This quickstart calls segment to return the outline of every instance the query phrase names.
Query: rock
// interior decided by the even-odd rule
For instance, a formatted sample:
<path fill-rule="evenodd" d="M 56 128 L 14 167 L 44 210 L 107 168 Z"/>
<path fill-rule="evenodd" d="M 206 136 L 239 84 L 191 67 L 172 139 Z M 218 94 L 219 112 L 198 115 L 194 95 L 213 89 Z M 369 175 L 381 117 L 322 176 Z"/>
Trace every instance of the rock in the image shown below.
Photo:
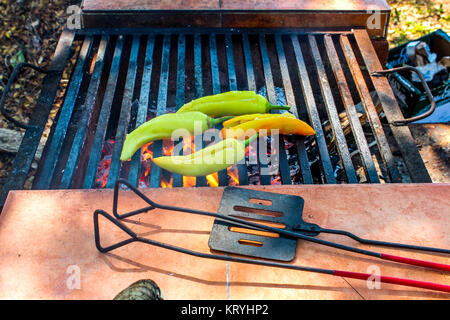
<path fill-rule="evenodd" d="M 132 284 L 128 287 L 119 293 L 113 300 L 163 300 L 161 290 L 153 280 L 147 280 L 143 279 L 145 280 L 140 280 Z"/>
<path fill-rule="evenodd" d="M 23 137 L 24 133 L 14 130 L 4 128 L 0 128 L 0 152 L 4 152 L 8 153 L 13 154 L 17 153 Z M 39 161 L 41 157 L 43 151 L 44 145 L 42 142 L 38 147 L 35 156 L 35 161 Z"/>

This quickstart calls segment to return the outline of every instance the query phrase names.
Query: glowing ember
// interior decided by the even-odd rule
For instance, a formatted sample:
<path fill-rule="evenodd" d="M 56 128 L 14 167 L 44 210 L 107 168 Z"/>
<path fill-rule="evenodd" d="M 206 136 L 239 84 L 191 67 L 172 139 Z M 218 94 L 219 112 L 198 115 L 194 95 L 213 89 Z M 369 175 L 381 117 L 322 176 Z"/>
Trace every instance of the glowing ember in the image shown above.
<path fill-rule="evenodd" d="M 94 185 L 94 187 L 99 188 L 103 188 L 106 186 L 108 179 L 111 162 L 112 152 L 113 152 L 114 140 L 111 139 L 106 141 L 102 149 L 102 160 L 101 160 L 97 169 L 97 173 Z"/>
<path fill-rule="evenodd" d="M 238 186 L 239 184 L 239 182 L 238 169 L 236 165 L 229 168 L 228 169 L 228 174 L 230 178 L 229 183 L 230 186 Z"/>
<path fill-rule="evenodd" d="M 138 187 L 143 188 L 149 187 L 150 182 L 149 181 L 148 177 L 151 171 L 153 155 L 152 143 L 151 143 L 144 145 L 141 150 L 141 159 L 140 176 L 138 182 Z"/>
<path fill-rule="evenodd" d="M 110 158 L 105 158 L 100 165 L 99 169 L 98 167 L 99 175 L 99 179 L 98 177 L 95 181 L 97 187 L 103 188 L 106 186 L 108 178 L 109 171 L 111 163 L 111 156 L 108 157 Z"/>
<path fill-rule="evenodd" d="M 271 185 L 280 185 L 282 184 L 281 177 L 279 174 L 275 176 L 272 176 L 271 179 Z"/>
<path fill-rule="evenodd" d="M 163 140 L 163 155 L 166 156 L 170 156 L 174 155 L 172 154 L 174 149 L 174 145 L 173 141 L 169 140 Z"/>

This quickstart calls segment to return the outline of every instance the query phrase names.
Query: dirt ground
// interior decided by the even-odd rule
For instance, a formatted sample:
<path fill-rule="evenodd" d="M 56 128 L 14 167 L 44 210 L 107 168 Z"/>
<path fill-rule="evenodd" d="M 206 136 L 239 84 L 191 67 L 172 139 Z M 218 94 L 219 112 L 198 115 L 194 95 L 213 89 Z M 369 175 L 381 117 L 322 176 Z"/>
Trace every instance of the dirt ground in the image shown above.
<path fill-rule="evenodd" d="M 450 183 L 450 124 L 423 124 L 421 125 L 411 125 L 410 128 L 418 146 L 422 158 L 433 182 L 440 183 Z"/>
<path fill-rule="evenodd" d="M 0 94 L 4 89 L 7 81 L 15 65 L 21 62 L 26 61 L 44 68 L 48 66 L 56 46 L 59 35 L 67 18 L 65 11 L 68 6 L 80 1 L 60 0 L 45 1 L 41 0 L 0 0 Z M 389 31 L 389 40 L 392 47 L 428 33 L 437 29 L 442 29 L 449 34 L 450 28 L 450 0 L 437 0 L 433 1 L 415 0 L 402 1 L 388 0 L 392 10 Z M 448 125 L 439 128 L 438 134 L 428 129 L 413 129 L 413 133 L 417 139 L 423 157 L 432 175 L 435 182 L 450 182 L 449 174 L 450 166 L 448 162 L 450 129 Z M 42 75 L 31 71 L 22 74 L 12 89 L 6 105 L 9 112 L 18 120 L 27 122 L 39 93 Z M 2 187 L 9 171 L 14 155 L 0 152 L 0 188 Z M 0 115 L 0 128 L 17 129 Z M 56 100 L 53 113 L 57 112 L 63 96 L 63 87 Z M 66 83 L 69 78 L 69 74 L 64 74 L 62 83 Z"/>

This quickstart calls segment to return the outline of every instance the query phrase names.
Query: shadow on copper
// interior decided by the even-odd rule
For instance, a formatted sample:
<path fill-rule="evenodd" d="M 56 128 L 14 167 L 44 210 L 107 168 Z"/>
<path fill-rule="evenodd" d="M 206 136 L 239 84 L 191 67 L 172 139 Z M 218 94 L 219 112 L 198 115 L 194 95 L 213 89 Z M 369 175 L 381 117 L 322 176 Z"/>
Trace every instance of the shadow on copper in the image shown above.
<path fill-rule="evenodd" d="M 378 245 L 449 254 L 450 250 L 446 249 L 426 247 L 363 239 L 343 230 L 324 229 L 312 224 L 313 230 L 303 230 L 293 231 L 271 227 L 237 218 L 216 213 L 160 204 L 153 201 L 125 180 L 120 179 L 115 183 L 113 205 L 113 216 L 101 209 L 96 210 L 93 215 L 94 221 L 95 245 L 100 252 L 105 253 L 124 246 L 134 242 L 139 242 L 198 257 L 203 258 L 250 264 L 312 272 L 363 280 L 371 278 L 373 274 L 359 273 L 302 266 L 285 263 L 279 263 L 270 261 L 237 257 L 225 255 L 203 253 L 140 237 L 119 220 L 150 211 L 156 208 L 161 209 L 214 217 L 236 225 L 263 231 L 275 232 L 284 237 L 304 240 L 335 248 L 404 264 L 413 265 L 448 272 L 450 271 L 450 265 L 395 256 L 377 252 L 361 249 L 308 236 L 301 232 L 320 232 L 337 234 L 347 236 L 361 243 Z M 106 247 L 101 246 L 99 226 L 99 216 L 103 216 L 127 234 L 130 238 Z M 118 206 L 120 185 L 125 185 L 149 205 L 143 208 L 125 213 L 118 214 Z M 450 286 L 446 285 L 408 279 L 380 276 L 381 282 L 441 291 L 450 293 Z"/>

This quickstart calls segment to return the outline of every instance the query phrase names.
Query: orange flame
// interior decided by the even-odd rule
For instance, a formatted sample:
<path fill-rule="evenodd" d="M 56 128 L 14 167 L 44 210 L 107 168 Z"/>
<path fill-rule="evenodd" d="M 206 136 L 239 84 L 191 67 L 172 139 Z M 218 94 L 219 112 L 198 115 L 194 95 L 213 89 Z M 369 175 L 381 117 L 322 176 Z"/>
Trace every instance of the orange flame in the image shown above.
<path fill-rule="evenodd" d="M 191 154 L 191 153 L 195 152 L 195 149 L 194 138 L 192 135 L 189 140 L 188 138 L 183 139 L 183 155 Z M 195 177 L 191 177 L 183 176 L 183 187 L 191 187 L 196 186 L 196 179 Z"/>
<path fill-rule="evenodd" d="M 192 187 L 196 186 L 196 179 L 195 177 L 191 177 L 183 176 L 183 187 Z"/>
<path fill-rule="evenodd" d="M 97 186 L 98 186 L 101 188 L 105 188 L 106 186 L 109 174 L 109 171 L 111 163 L 111 159 L 104 159 L 103 162 L 102 160 L 98 169 L 98 172 L 100 172 L 100 176 L 95 180 Z"/>
<path fill-rule="evenodd" d="M 163 140 L 163 156 L 171 156 L 174 148 L 174 144 L 173 141 L 169 140 Z M 161 179 L 160 186 L 163 188 L 172 188 L 173 186 L 173 176 L 171 173 L 169 178 L 166 176 L 167 172 L 164 173 L 166 174 L 162 175 L 161 174 Z"/>
<path fill-rule="evenodd" d="M 282 184 L 281 179 L 282 178 L 278 175 L 276 176 L 271 178 L 271 185 L 280 185 Z"/>
<path fill-rule="evenodd" d="M 163 155 L 166 156 L 171 156 L 174 149 L 174 145 L 173 141 L 169 140 L 163 140 Z"/>
<path fill-rule="evenodd" d="M 151 147 L 152 143 L 151 143 L 144 145 L 142 148 L 142 152 L 141 161 L 146 161 L 150 159 L 151 161 L 153 158 L 153 150 L 150 150 L 150 145 Z"/>
<path fill-rule="evenodd" d="M 218 185 L 218 173 L 215 173 L 211 174 L 207 176 L 206 177 L 207 181 L 209 186 L 213 187 L 217 187 Z"/>
<path fill-rule="evenodd" d="M 183 139 L 183 154 L 186 155 L 190 154 L 195 152 L 196 150 L 194 142 L 195 137 L 193 136 L 191 136 L 190 139 L 186 139 L 188 138 Z"/>
<path fill-rule="evenodd" d="M 108 180 L 109 172 L 111 164 L 112 152 L 113 152 L 114 140 L 110 139 L 106 141 L 105 142 L 102 149 L 102 159 L 99 163 L 97 168 L 97 172 L 95 182 L 95 187 L 105 188 Z"/>
<path fill-rule="evenodd" d="M 173 176 L 171 176 L 169 181 L 167 181 L 163 178 L 162 180 L 161 178 L 161 187 L 164 188 L 172 188 L 173 186 Z"/>
<path fill-rule="evenodd" d="M 141 148 L 141 173 L 139 179 L 139 187 L 149 187 L 148 177 L 151 171 L 153 161 L 153 143 L 148 143 Z M 96 186 L 102 188 L 106 187 L 111 161 L 111 155 L 108 151 L 100 163 L 97 171 Z M 192 154 L 196 150 L 194 142 L 195 138 L 192 136 L 183 140 L 183 155 Z M 229 185 L 234 186 L 239 185 L 239 178 L 237 166 L 236 165 L 227 169 L 227 172 L 230 178 Z M 173 187 L 173 174 L 168 175 L 166 171 L 161 176 L 160 186 L 163 188 L 169 188 Z M 169 140 L 163 140 L 163 156 L 172 156 L 175 145 L 173 141 Z M 208 186 L 213 187 L 218 187 L 219 185 L 218 172 L 206 176 Z M 192 187 L 196 186 L 196 177 L 191 177 L 183 176 L 183 187 Z M 246 154 L 251 154 L 257 151 L 251 146 L 246 147 Z M 108 141 L 108 143 L 112 145 L 114 144 L 114 140 Z M 273 181 L 273 183 L 277 183 L 277 181 Z"/>
<path fill-rule="evenodd" d="M 236 165 L 229 168 L 228 169 L 228 175 L 231 177 L 229 185 L 234 186 L 239 185 L 239 179 L 237 166 Z"/>

